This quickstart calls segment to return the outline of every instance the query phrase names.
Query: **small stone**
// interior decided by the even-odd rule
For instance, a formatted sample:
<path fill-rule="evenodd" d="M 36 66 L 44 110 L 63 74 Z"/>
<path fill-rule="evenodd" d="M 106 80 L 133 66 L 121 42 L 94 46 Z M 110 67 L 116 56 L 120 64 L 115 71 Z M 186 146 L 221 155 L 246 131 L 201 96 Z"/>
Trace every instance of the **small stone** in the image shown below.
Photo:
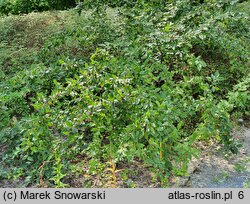
<path fill-rule="evenodd" d="M 238 123 L 242 124 L 244 121 L 244 120 L 240 118 L 239 120 L 238 118 Z"/>

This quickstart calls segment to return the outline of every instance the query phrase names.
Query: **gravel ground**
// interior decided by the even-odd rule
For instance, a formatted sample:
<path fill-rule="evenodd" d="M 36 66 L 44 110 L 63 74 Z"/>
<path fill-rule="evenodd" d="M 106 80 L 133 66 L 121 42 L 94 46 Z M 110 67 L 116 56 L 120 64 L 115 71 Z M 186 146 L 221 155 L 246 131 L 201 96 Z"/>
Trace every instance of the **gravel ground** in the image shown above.
<path fill-rule="evenodd" d="M 241 141 L 243 146 L 239 150 L 239 154 L 235 155 L 229 155 L 223 152 L 222 148 L 219 144 L 215 144 L 211 146 L 208 150 L 203 152 L 200 158 L 199 162 L 196 162 L 196 166 L 190 176 L 186 183 L 186 187 L 199 188 L 235 188 L 250 187 L 250 127 L 243 126 L 236 130 L 232 133 L 235 139 Z"/>

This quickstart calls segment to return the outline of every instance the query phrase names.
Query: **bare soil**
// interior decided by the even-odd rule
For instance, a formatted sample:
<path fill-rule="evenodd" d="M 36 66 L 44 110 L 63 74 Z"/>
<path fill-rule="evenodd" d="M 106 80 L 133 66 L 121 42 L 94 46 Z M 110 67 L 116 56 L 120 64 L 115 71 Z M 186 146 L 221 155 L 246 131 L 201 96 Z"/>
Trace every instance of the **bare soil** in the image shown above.
<path fill-rule="evenodd" d="M 194 170 L 190 175 L 184 186 L 186 187 L 199 188 L 235 188 L 250 187 L 250 128 L 245 125 L 236 129 L 232 132 L 234 139 L 238 140 L 238 142 L 241 142 L 242 146 L 239 150 L 239 154 L 229 154 L 223 151 L 222 145 L 216 143 L 212 145 L 202 153 L 199 160 L 195 163 L 195 167 L 192 167 Z"/>

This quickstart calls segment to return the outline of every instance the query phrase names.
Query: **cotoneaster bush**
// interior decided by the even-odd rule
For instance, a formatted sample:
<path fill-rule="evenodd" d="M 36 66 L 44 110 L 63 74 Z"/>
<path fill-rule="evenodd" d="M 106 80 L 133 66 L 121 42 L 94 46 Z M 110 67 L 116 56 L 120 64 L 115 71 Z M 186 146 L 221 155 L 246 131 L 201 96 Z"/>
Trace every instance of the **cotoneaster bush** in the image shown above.
<path fill-rule="evenodd" d="M 4 158 L 5 164 L 16 166 L 12 176 L 24 176 L 28 183 L 36 182 L 41 184 L 41 178 L 51 184 L 60 187 L 66 186 L 68 173 L 74 168 L 75 159 L 83 156 L 88 159 L 89 171 L 84 173 L 99 174 L 112 165 L 113 179 L 115 183 L 115 167 L 121 163 L 138 160 L 148 165 L 157 173 L 163 184 L 169 175 L 186 175 L 189 160 L 198 153 L 195 147 L 195 141 L 216 138 L 230 151 L 237 153 L 237 146 L 230 135 L 232 126 L 230 117 L 234 114 L 249 115 L 249 78 L 248 74 L 249 44 L 249 28 L 247 27 L 249 19 L 244 13 L 238 13 L 233 10 L 238 1 L 205 2 L 186 0 L 170 2 L 162 1 L 156 3 L 141 1 L 131 6 L 124 5 L 120 8 L 108 8 L 98 3 L 99 8 L 84 12 L 75 20 L 75 24 L 53 35 L 46 41 L 37 58 L 42 63 L 36 64 L 8 79 L 0 96 L 1 107 L 2 129 L 0 136 L 4 144 L 9 148 Z M 15 137 L 15 141 L 7 139 Z"/>

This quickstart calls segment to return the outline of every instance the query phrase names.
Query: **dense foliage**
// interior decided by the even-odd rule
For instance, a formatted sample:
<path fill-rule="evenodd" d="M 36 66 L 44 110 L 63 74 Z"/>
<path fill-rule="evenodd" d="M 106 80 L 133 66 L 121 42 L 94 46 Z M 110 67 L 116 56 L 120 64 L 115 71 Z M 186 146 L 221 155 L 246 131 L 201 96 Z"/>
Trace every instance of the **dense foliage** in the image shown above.
<path fill-rule="evenodd" d="M 237 153 L 237 145 L 230 136 L 232 121 L 240 116 L 249 117 L 250 102 L 249 49 L 249 16 L 233 10 L 238 1 L 208 1 L 179 0 L 175 1 L 141 1 L 131 5 L 124 3 L 118 8 L 110 8 L 111 4 L 103 4 L 85 1 L 85 6 L 98 9 L 83 10 L 81 16 L 73 15 L 72 22 L 62 30 L 46 38 L 36 56 L 31 55 L 28 65 L 26 61 L 11 65 L 2 62 L 0 93 L 0 137 L 2 145 L 8 147 L 3 158 L 5 165 L 14 166 L 12 176 L 23 176 L 28 183 L 44 179 L 59 187 L 65 186 L 65 179 L 68 172 L 72 172 L 75 168 L 77 158 L 87 157 L 89 167 L 87 174 L 98 174 L 110 166 L 114 174 L 116 165 L 122 162 L 141 161 L 150 166 L 164 184 L 169 175 L 185 175 L 189 160 L 198 153 L 195 147 L 195 141 L 215 138 L 221 141 L 227 150 Z M 0 33 L 5 44 L 11 43 L 5 40 L 11 31 Z"/>
<path fill-rule="evenodd" d="M 76 5 L 76 3 L 74 0 L 70 1 L 72 0 L 0 0 L 0 13 L 6 14 L 13 13 L 11 14 L 29 13 L 33 11 L 43 11 L 51 9 L 62 9 L 69 8 Z"/>

